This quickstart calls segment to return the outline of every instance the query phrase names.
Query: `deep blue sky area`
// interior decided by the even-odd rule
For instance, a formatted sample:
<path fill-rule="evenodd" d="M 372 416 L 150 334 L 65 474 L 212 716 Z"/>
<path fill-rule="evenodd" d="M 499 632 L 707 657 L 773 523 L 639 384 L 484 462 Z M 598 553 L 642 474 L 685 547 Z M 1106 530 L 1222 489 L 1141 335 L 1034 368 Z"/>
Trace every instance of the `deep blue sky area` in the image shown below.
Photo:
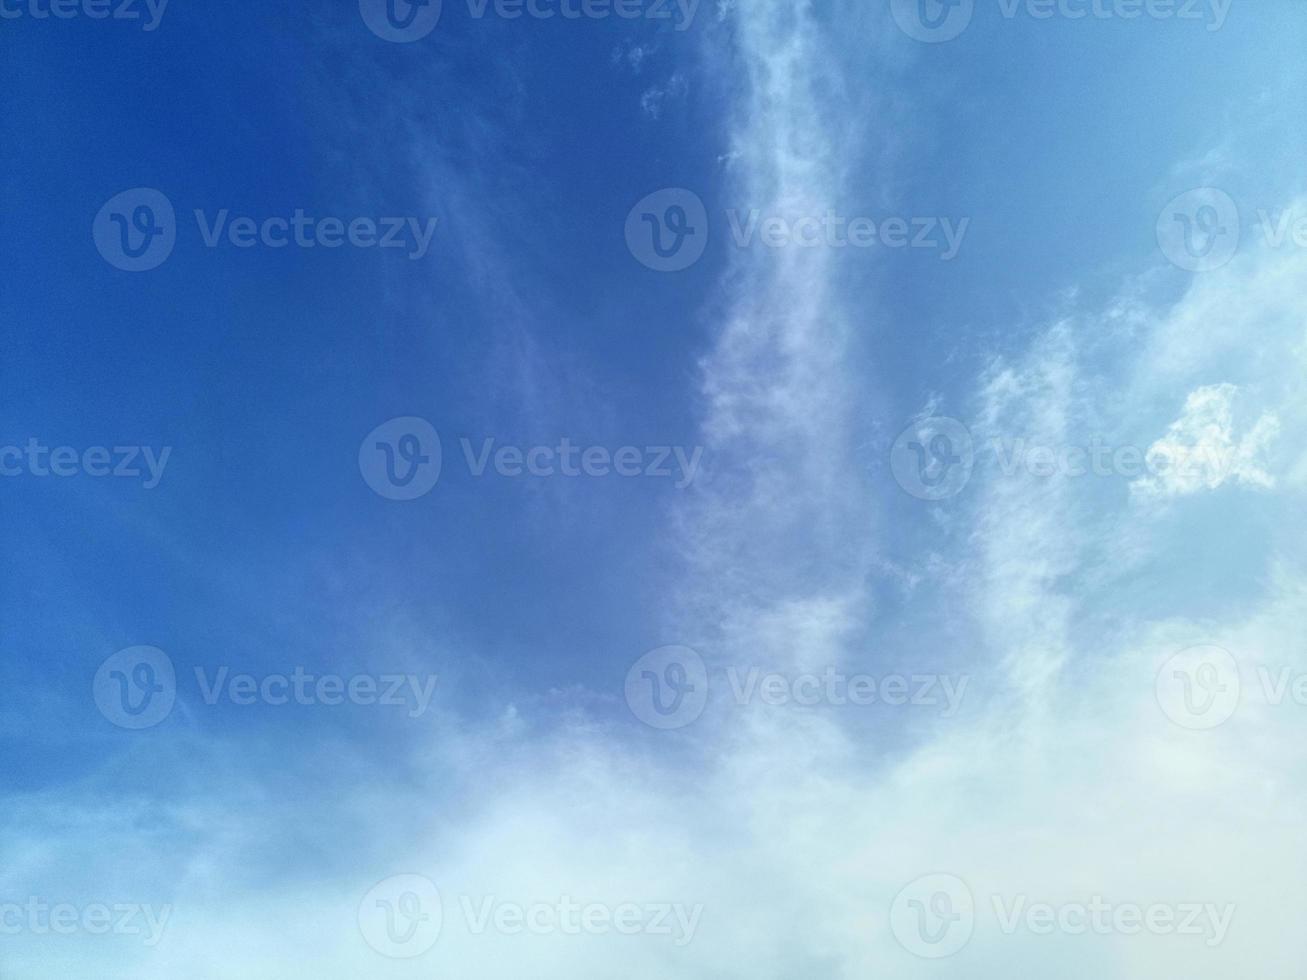
<path fill-rule="evenodd" d="M 723 184 L 731 123 L 755 109 L 730 110 L 740 81 L 697 60 L 702 47 L 729 39 L 733 27 L 704 11 L 689 31 L 611 21 L 476 20 L 449 3 L 437 33 L 417 44 L 388 44 L 362 31 L 353 5 L 227 9 L 173 3 L 160 30 L 92 20 L 7 22 L 3 34 L 3 221 L 8 269 L 0 294 L 4 322 L 4 438 L 76 445 L 134 443 L 175 447 L 167 480 L 152 492 L 118 481 L 11 482 L 6 490 L 23 515 L 6 550 L 5 631 L 22 652 L 3 667 L 24 685 L 52 661 L 84 667 L 137 637 L 200 663 L 217 653 L 257 665 L 274 647 L 326 665 L 369 656 L 366 622 L 400 611 L 433 643 L 424 656 L 455 660 L 491 686 L 592 683 L 614 669 L 605 652 L 658 642 L 659 616 L 646 590 L 677 574 L 661 541 L 669 487 L 611 480 L 594 485 L 463 479 L 452 465 L 438 495 L 403 510 L 386 507 L 356 478 L 352 447 L 378 421 L 409 413 L 433 419 L 457 463 L 457 438 L 658 444 L 694 442 L 698 358 L 708 347 L 709 290 L 730 249 L 721 233 L 703 262 L 670 282 L 635 263 L 621 246 L 621 215 L 651 187 L 696 188 L 713 212 L 752 205 Z M 981 11 L 966 42 L 926 47 L 891 72 L 907 96 L 847 100 L 874 109 L 860 180 L 839 204 L 851 213 L 897 205 L 970 218 L 970 248 L 949 264 L 905 252 L 841 257 L 867 364 L 887 364 L 891 397 L 908 402 L 976 369 L 987 349 L 1028 333 L 1071 286 L 1085 287 L 1152 248 L 1146 216 L 1179 148 L 1198 147 L 1277 78 L 1277 61 L 1251 73 L 1234 71 L 1288 12 L 1232 19 L 1219 34 L 1175 22 L 1140 32 L 1125 24 L 1009 22 Z M 437 216 L 431 252 L 418 262 L 373 250 L 204 248 L 191 211 L 287 216 L 299 206 L 314 214 Z M 147 277 L 124 275 L 99 260 L 86 229 L 103 201 L 136 185 L 161 188 L 178 209 L 179 241 L 169 263 Z M 678 75 L 684 89 L 656 119 L 641 110 L 641 93 Z M 871 72 L 871 45 L 829 55 Z M 628 57 L 637 45 L 649 50 L 637 72 Z"/>
<path fill-rule="evenodd" d="M 370 628 L 398 612 L 433 641 L 421 656 L 461 664 L 483 685 L 563 686 L 607 673 L 606 658 L 585 652 L 657 641 L 642 590 L 661 574 L 662 548 L 650 525 L 671 490 L 626 482 L 543 490 L 524 481 L 460 480 L 453 464 L 437 498 L 398 513 L 367 491 L 353 461 L 359 438 L 385 418 L 410 413 L 431 418 L 446 436 L 446 457 L 460 457 L 456 438 L 648 445 L 692 442 L 693 368 L 683 350 L 705 344 L 696 295 L 710 269 L 674 290 L 647 289 L 649 274 L 620 249 L 620 214 L 665 175 L 705 188 L 722 144 L 708 91 L 658 127 L 640 113 L 642 78 L 612 70 L 613 58 L 641 38 L 611 24 L 473 22 L 454 9 L 429 44 L 389 45 L 363 32 L 352 9 L 291 10 L 267 5 L 241 13 L 179 5 L 153 34 L 110 22 L 22 23 L 5 29 L 5 222 L 11 265 L 4 292 L 6 441 L 20 444 L 33 432 L 49 443 L 173 445 L 170 477 L 156 490 L 92 481 L 13 487 L 26 513 L 6 560 L 22 564 L 4 594 L 5 633 L 24 637 L 24 653 L 4 668 L 30 683 L 49 659 L 89 665 L 136 637 L 175 651 L 181 664 L 227 657 L 254 667 L 293 651 L 311 665 L 368 661 Z M 434 215 L 440 221 L 429 256 L 413 263 L 393 254 L 204 247 L 191 211 L 289 216 L 296 206 L 319 215 Z M 99 260 L 86 229 L 104 199 L 135 185 L 163 189 L 179 212 L 179 241 L 171 260 L 147 279 L 124 275 Z M 542 330 L 559 349 L 539 379 L 516 374 L 514 349 Z M 689 58 L 698 35 L 662 32 L 660 58 Z M 543 384 L 551 416 L 521 388 Z"/>

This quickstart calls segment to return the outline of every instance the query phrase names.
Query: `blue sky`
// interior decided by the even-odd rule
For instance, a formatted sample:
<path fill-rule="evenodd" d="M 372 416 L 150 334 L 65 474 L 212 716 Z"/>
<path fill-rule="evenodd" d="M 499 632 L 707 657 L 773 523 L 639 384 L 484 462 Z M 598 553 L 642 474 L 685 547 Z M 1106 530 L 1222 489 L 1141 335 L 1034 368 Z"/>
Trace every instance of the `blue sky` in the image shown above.
<path fill-rule="evenodd" d="M 706 2 L 659 17 L 516 17 L 447 0 L 429 34 L 394 43 L 374 32 L 381 2 L 228 10 L 171 0 L 157 19 L 44 15 L 46 0 L 0 2 L 0 242 L 0 467 L 7 543 L 0 603 L 0 977 L 577 976 L 1004 976 L 1035 963 L 1066 977 L 1297 975 L 1295 894 L 1301 805 L 1302 529 L 1307 190 L 1302 7 L 1287 0 L 1152 4 L 1136 18 L 1130 1 Z M 1064 908 L 1098 897 L 1120 904 L 1234 907 L 1233 923 L 1200 936 L 1003 928 L 1018 901 Z M 292 221 L 296 212 L 359 229 L 398 218 L 402 247 L 235 245 L 237 219 Z M 142 187 L 167 199 L 175 244 L 153 269 L 127 272 L 113 236 L 133 226 Z M 792 230 L 805 220 L 872 221 L 879 237 L 867 247 L 736 241 L 750 213 Z M 297 672 L 357 682 L 342 705 L 206 690 L 221 677 L 290 678 Z M 383 466 L 417 418 L 439 434 L 439 478 L 411 501 Z M 807 677 L 929 682 L 923 698 L 859 705 L 823 686 L 814 703 L 793 704 Z M 663 273 L 637 232 L 671 229 L 674 202 L 700 203 L 688 268 Z M 563 899 L 643 914 L 632 934 L 557 926 Z M 169 910 L 156 935 L 88 927 L 88 907 Z M 549 907 L 551 928 L 485 927 L 469 909 Z M 973 930 L 921 946 L 940 896 Z M 29 442 L 74 453 L 70 476 L 43 475 L 23 449 Z M 561 472 L 560 440 L 597 451 L 608 474 Z M 952 40 L 916 39 L 902 25 L 924 14 L 954 17 Z M 688 681 L 693 715 L 659 713 L 650 677 L 671 691 Z M 77 927 L 53 936 L 31 902 L 75 908 Z M 1217 726 L 1191 696 L 1238 692 L 1238 707 Z M 893 219 L 958 245 L 891 246 Z M 168 667 L 154 717 L 123 712 Z M 505 445 L 552 462 L 535 474 L 493 453 Z M 93 447 L 142 475 L 94 476 Z M 1108 471 L 1081 473 L 1077 452 L 1110 449 Z M 938 489 L 916 457 L 956 457 Z M 750 675 L 777 678 L 792 703 L 771 704 Z M 412 909 L 416 940 L 377 916 Z M 401 705 L 358 694 L 396 678 Z M 611 473 L 627 446 L 633 475 Z M 669 935 L 648 911 L 667 904 Z"/>

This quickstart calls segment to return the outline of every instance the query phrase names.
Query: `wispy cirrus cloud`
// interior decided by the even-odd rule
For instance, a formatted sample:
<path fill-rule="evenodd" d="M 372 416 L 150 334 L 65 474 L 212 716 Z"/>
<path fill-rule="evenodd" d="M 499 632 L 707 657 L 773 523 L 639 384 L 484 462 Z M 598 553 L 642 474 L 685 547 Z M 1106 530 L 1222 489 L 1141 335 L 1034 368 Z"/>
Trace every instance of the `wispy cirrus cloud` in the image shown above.
<path fill-rule="evenodd" d="M 886 619 L 875 590 L 887 567 L 873 485 L 861 458 L 863 415 L 881 410 L 867 393 L 888 366 L 861 361 L 842 268 L 828 249 L 737 253 L 717 298 L 713 344 L 701 361 L 703 435 L 715 458 L 713 475 L 674 516 L 682 579 L 663 599 L 670 638 L 701 650 L 713 676 L 713 702 L 695 727 L 674 734 L 641 729 L 621 705 L 619 654 L 612 690 L 565 689 L 537 699 L 494 691 L 498 709 L 471 720 L 444 704 L 427 729 L 377 756 L 343 742 L 323 751 L 318 766 L 349 775 L 350 791 L 319 800 L 281 778 L 272 745 L 251 765 L 250 746 L 189 727 L 171 750 L 192 760 L 192 779 L 152 792 L 139 781 L 160 763 L 143 742 L 123 750 L 112 771 L 43 806 L 10 808 L 9 892 L 78 883 L 84 861 L 118 893 L 162 894 L 177 910 L 159 947 L 116 943 L 110 965 L 93 945 L 11 944 L 5 965 L 19 977 L 93 969 L 106 978 L 390 975 L 709 977 L 1009 976 L 1025 968 L 1084 978 L 1224 977 L 1254 965 L 1266 980 L 1295 976 L 1296 868 L 1301 867 L 1302 716 L 1258 686 L 1258 666 L 1307 668 L 1296 638 L 1307 595 L 1297 514 L 1303 488 L 1303 256 L 1250 251 L 1163 303 L 1127 282 L 1106 313 L 1075 306 L 936 403 L 974 405 L 978 435 L 1020 434 L 1046 445 L 1076 443 L 1095 430 L 1192 455 L 1234 452 L 1235 470 L 1132 492 L 1127 483 L 978 472 L 971 493 L 949 508 L 923 505 L 910 593 L 911 613 L 958 624 L 976 699 L 957 717 L 870 730 L 831 710 L 730 703 L 721 671 L 738 662 L 786 672 L 877 663 Z M 837 57 L 840 27 L 813 4 L 770 1 L 730 7 L 736 48 L 715 55 L 741 70 L 726 179 L 736 194 L 775 210 L 818 211 L 847 190 L 846 158 L 867 152 L 840 95 L 855 83 Z M 1180 936 L 1040 934 L 1025 920 L 1008 933 L 994 902 L 1089 902 L 1097 895 L 1117 903 L 1234 903 L 1235 919 L 1216 947 Z M 487 897 L 514 902 L 670 903 L 702 911 L 684 946 L 665 936 L 477 930 L 462 909 Z M 445 923 L 431 953 L 387 961 L 360 939 L 359 904 L 379 879 L 421 873 L 441 888 Z M 1224 727 L 1202 733 L 1174 723 L 1157 700 L 1158 677 L 1177 650 L 1202 643 L 1231 650 L 1247 700 Z M 942 968 L 906 950 L 890 914 L 896 894 L 918 877 L 945 871 L 966 884 L 976 904 L 974 934 Z M 1252 543 L 1194 580 L 1156 571 L 1185 561 L 1192 540 L 1242 537 Z M 555 393 L 525 369 L 551 354 L 534 338 L 520 347 L 525 404 L 553 404 Z M 135 773 L 140 799 L 105 810 L 97 792 Z M 469 242 L 485 280 L 494 279 L 494 236 Z M 1227 597 L 1234 579 L 1257 583 L 1236 606 Z M 1188 590 L 1227 600 L 1195 613 Z M 395 649 L 417 649 L 422 636 L 386 636 Z M 939 656 L 917 639 L 914 664 Z M 504 309 L 526 309 L 521 293 L 509 291 Z M 36 836 L 53 805 L 63 818 Z"/>

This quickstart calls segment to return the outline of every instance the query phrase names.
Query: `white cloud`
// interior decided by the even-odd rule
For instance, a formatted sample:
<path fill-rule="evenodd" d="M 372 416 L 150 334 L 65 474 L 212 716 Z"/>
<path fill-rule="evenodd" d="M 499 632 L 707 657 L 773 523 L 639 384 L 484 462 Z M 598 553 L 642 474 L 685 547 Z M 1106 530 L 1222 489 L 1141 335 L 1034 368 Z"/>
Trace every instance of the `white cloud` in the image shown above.
<path fill-rule="evenodd" d="M 688 82 L 683 72 L 676 72 L 669 77 L 666 82 L 661 85 L 652 86 L 643 93 L 641 99 L 641 107 L 646 114 L 656 120 L 660 118 L 669 102 L 684 98 L 688 91 Z"/>
<path fill-rule="evenodd" d="M 1238 611 L 1195 616 L 1138 610 L 1129 600 L 1143 586 L 1183 591 L 1140 570 L 1194 536 L 1238 533 L 1233 519 L 1171 528 L 1103 483 L 1022 478 L 983 485 L 942 545 L 949 581 L 915 578 L 910 599 L 963 636 L 978 703 L 949 722 L 884 715 L 862 726 L 834 713 L 714 704 L 698 726 L 678 736 L 643 730 L 585 700 L 565 724 L 518 715 L 485 729 L 439 718 L 423 751 L 428 780 L 408 786 L 390 770 L 417 768 L 416 760 L 324 760 L 359 775 L 349 800 L 316 802 L 290 845 L 312 846 L 333 872 L 257 888 L 257 843 L 298 817 L 293 790 L 242 769 L 238 748 L 213 744 L 197 755 L 181 828 L 142 847 L 141 815 L 79 799 L 67 824 L 40 829 L 32 811 L 6 814 L 35 844 L 7 868 L 11 894 L 77 878 L 82 859 L 118 891 L 150 890 L 160 869 L 175 873 L 167 896 L 178 910 L 166 942 L 155 951 L 61 946 L 55 958 L 32 936 L 7 943 L 5 969 L 19 980 L 52 972 L 114 978 L 431 977 L 963 977 L 980 980 L 1041 971 L 1063 978 L 1298 978 L 1302 968 L 1291 942 L 1301 907 L 1304 713 L 1255 698 L 1222 730 L 1199 734 L 1170 724 L 1153 698 L 1157 669 L 1175 649 L 1204 641 L 1229 647 L 1250 673 L 1264 661 L 1307 670 L 1299 634 L 1307 599 L 1299 527 L 1245 565 L 1206 571 L 1272 583 Z M 875 410 L 849 361 L 850 329 L 828 253 L 740 254 L 729 275 L 720 335 L 703 362 L 706 437 L 723 462 L 674 530 L 686 549 L 683 589 L 666 598 L 671 639 L 701 645 L 713 663 L 799 669 L 865 658 L 877 570 L 888 567 L 858 453 L 857 418 Z M 1148 432 L 1194 458 L 1231 449 L 1235 466 L 1220 479 L 1265 488 L 1270 502 L 1298 490 L 1272 481 L 1264 458 L 1279 419 L 1286 436 L 1301 419 L 1302 260 L 1258 258 L 1195 286 L 1171 309 L 1122 300 L 1135 327 L 1110 354 L 1127 381 L 1097 370 L 1099 323 L 1069 317 L 979 379 L 979 432 L 1019 430 L 1046 444 L 1074 442 L 1089 428 Z M 808 5 L 774 0 L 739 6 L 747 101 L 738 108 L 733 154 L 742 196 L 765 207 L 822 208 L 840 193 L 847 130 L 821 94 L 840 90 L 829 43 Z M 353 921 L 358 902 L 377 879 L 401 872 L 428 874 L 444 891 L 450 918 L 459 895 L 703 903 L 697 938 L 683 950 L 645 937 L 473 936 L 452 920 L 434 951 L 417 961 L 384 961 L 363 944 Z M 1038 901 L 1235 902 L 1239 911 L 1227 943 L 1215 950 L 1173 936 L 1003 936 L 987 900 L 994 895 Z M 894 943 L 887 924 L 891 899 L 913 877 L 943 870 L 966 879 L 982 905 L 975 939 L 947 964 L 921 962 Z M 370 852 L 355 855 L 321 828 L 351 821 L 369 828 Z M 909 637 L 912 662 L 932 661 L 926 638 Z M 1238 394 L 1248 395 L 1250 425 L 1238 425 Z M 1215 365 L 1236 380 L 1211 386 Z"/>
<path fill-rule="evenodd" d="M 1239 389 L 1231 383 L 1201 387 L 1187 396 L 1183 415 L 1169 426 L 1166 435 L 1152 444 L 1146 454 L 1152 474 L 1131 484 L 1131 491 L 1144 498 L 1163 498 L 1184 496 L 1204 490 L 1215 490 L 1229 482 L 1264 490 L 1274 488 L 1275 480 L 1265 467 L 1264 456 L 1280 430 L 1275 414 L 1265 412 L 1242 436 L 1236 436 L 1233 401 Z"/>

